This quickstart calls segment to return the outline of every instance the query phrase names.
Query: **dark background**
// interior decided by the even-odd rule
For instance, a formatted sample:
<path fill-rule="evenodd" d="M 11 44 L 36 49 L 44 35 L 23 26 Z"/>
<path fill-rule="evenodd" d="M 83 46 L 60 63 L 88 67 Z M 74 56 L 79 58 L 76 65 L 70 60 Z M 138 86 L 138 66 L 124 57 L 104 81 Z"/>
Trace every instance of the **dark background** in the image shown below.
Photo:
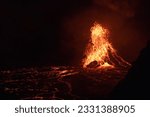
<path fill-rule="evenodd" d="M 45 0 L 33 2 L 28 0 L 24 1 L 10 1 L 0 2 L 0 68 L 6 68 L 6 69 L 19 67 L 23 67 L 57 65 L 80 65 L 86 45 L 90 37 L 90 28 L 93 24 L 96 21 L 100 23 L 105 27 L 107 27 L 110 31 L 110 41 L 121 56 L 126 60 L 130 62 L 135 61 L 143 47 L 144 47 L 149 39 L 150 22 L 149 13 L 150 9 L 148 1 L 144 0 L 60 0 L 62 1 L 54 0 L 56 1 L 51 0 L 47 1 Z"/>

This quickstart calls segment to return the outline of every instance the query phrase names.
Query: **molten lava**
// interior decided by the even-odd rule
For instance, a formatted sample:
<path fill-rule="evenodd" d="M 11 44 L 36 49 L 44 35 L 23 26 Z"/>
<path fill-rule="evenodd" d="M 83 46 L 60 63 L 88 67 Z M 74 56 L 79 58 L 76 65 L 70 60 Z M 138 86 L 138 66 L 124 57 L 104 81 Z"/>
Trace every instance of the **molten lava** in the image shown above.
<path fill-rule="evenodd" d="M 85 68 L 91 66 L 91 67 L 94 66 L 102 68 L 114 68 L 116 66 L 123 66 L 125 67 L 130 65 L 129 63 L 124 60 L 119 56 L 117 55 L 116 51 L 112 46 L 112 44 L 108 41 L 108 37 L 109 31 L 101 26 L 100 24 L 96 23 L 94 23 L 94 25 L 91 29 L 91 38 L 86 48 L 85 54 L 85 58 L 83 60 L 83 67 Z"/>

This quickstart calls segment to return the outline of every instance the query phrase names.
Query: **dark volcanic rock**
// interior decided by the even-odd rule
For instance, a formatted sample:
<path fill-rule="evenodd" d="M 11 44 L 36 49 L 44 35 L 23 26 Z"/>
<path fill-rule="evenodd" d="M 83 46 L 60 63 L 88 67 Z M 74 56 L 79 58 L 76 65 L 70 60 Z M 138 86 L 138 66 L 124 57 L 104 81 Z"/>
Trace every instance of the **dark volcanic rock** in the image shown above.
<path fill-rule="evenodd" d="M 92 62 L 88 65 L 86 66 L 89 68 L 95 68 L 99 66 L 99 65 L 97 61 L 94 61 Z"/>
<path fill-rule="evenodd" d="M 119 81 L 124 78 L 125 74 L 126 74 L 128 69 L 122 69 L 118 68 L 112 69 L 107 69 L 103 70 L 99 69 L 85 69 L 73 67 L 63 66 L 56 66 L 54 67 L 50 66 L 52 67 L 36 68 L 26 68 L 15 70 L 17 69 L 10 71 L 0 71 L 0 75 L 1 77 L 0 81 L 1 85 L 0 96 L 1 99 L 107 99 L 114 86 L 116 86 Z"/>
<path fill-rule="evenodd" d="M 118 85 L 114 90 L 112 94 L 113 99 L 150 99 L 149 90 L 150 92 L 150 67 L 150 43 L 148 43 L 147 47 L 143 49 L 143 50 L 138 58 L 135 62 L 132 67 L 129 71 L 125 79 L 121 81 Z"/>

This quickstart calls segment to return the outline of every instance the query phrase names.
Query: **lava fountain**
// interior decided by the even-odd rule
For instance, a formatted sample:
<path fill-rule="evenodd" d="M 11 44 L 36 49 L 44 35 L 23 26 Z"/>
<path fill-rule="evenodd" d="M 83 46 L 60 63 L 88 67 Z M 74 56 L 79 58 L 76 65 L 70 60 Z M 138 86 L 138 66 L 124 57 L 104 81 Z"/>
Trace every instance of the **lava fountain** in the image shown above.
<path fill-rule="evenodd" d="M 87 45 L 85 52 L 85 57 L 82 62 L 83 62 L 83 68 L 91 67 L 104 68 L 115 68 L 116 66 L 120 66 L 125 67 L 130 66 L 130 64 L 117 54 L 116 50 L 114 49 L 112 45 L 108 40 L 109 31 L 105 28 L 100 25 L 100 24 L 96 22 L 95 22 L 93 27 L 92 25 L 90 32 L 91 30 L 91 37 L 88 44 Z"/>

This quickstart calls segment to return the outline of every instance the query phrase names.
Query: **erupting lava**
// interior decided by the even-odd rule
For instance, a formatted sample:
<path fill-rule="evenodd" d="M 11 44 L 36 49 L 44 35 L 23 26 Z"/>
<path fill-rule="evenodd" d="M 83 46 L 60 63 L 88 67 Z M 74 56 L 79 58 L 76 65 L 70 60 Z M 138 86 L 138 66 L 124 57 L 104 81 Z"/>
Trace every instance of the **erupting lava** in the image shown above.
<path fill-rule="evenodd" d="M 109 31 L 101 26 L 101 25 L 95 22 L 93 27 L 91 29 L 91 38 L 88 44 L 85 52 L 85 56 L 86 56 L 83 60 L 83 66 L 84 68 L 94 66 L 94 67 L 107 68 L 114 68 L 116 66 L 121 66 L 125 67 L 130 66 L 130 64 L 124 60 L 119 56 L 117 55 L 116 51 L 112 46 L 110 42 L 109 44 L 108 37 Z"/>

